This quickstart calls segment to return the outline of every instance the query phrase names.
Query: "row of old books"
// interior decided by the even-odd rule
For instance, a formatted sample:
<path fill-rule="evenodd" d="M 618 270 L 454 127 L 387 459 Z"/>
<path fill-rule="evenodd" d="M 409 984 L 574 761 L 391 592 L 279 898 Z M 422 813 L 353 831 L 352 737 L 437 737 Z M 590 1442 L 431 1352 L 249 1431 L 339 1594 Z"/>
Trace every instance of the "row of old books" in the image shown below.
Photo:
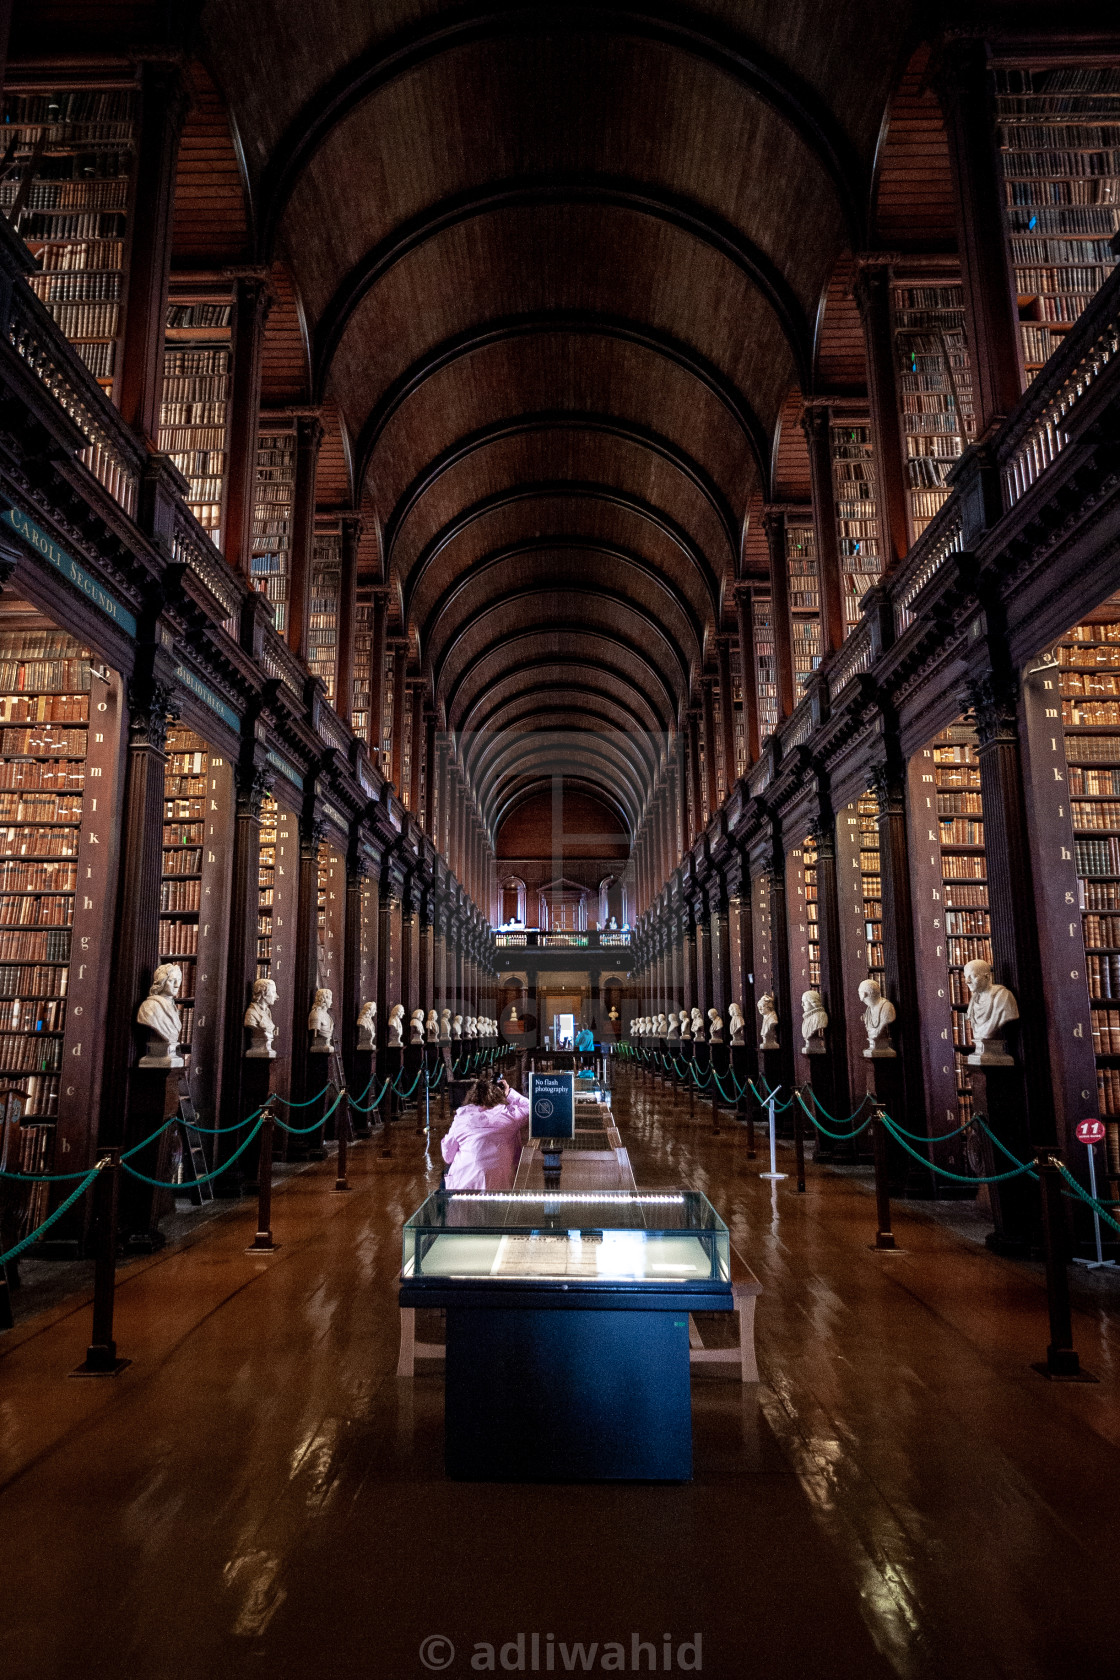
<path fill-rule="evenodd" d="M 1086 960 L 1090 997 L 1094 999 L 1120 999 L 1120 955 L 1087 954 Z"/>
<path fill-rule="evenodd" d="M 164 912 L 196 912 L 200 909 L 201 893 L 201 883 L 199 878 L 177 880 L 168 876 L 178 872 L 167 871 L 165 867 L 165 879 L 161 882 L 160 909 Z"/>
<path fill-rule="evenodd" d="M 68 988 L 68 967 L 63 965 L 40 965 L 4 964 L 0 967 L 0 998 L 60 998 L 65 996 Z"/>
<path fill-rule="evenodd" d="M 0 896 L 0 927 L 67 928 L 72 924 L 74 899 L 72 893 L 51 893 L 36 895 L 20 893 Z"/>
<path fill-rule="evenodd" d="M 1087 877 L 1120 875 L 1120 837 L 1110 836 L 1097 839 L 1077 839 L 1075 843 L 1076 853 L 1076 866 L 1078 875 Z"/>
<path fill-rule="evenodd" d="M 1107 800 L 1103 799 L 1091 802 L 1076 800 L 1071 801 L 1071 817 L 1075 831 L 1120 829 L 1120 801 Z"/>
<path fill-rule="evenodd" d="M 0 789 L 49 789 L 59 791 L 78 790 L 84 787 L 84 763 L 74 760 L 48 760 L 16 759 L 0 762 Z"/>
<path fill-rule="evenodd" d="M 197 954 L 199 928 L 197 923 L 181 921 L 160 921 L 159 942 L 161 957 Z M 198 909 L 197 894 L 196 903 L 189 905 L 170 904 L 165 906 L 161 900 L 161 910 Z M 163 883 L 164 888 L 183 885 L 179 883 Z M 190 883 L 197 888 L 199 883 Z"/>
<path fill-rule="evenodd" d="M 75 826 L 28 827 L 22 826 L 0 826 L 0 857 L 21 857 L 68 858 L 77 857 L 80 830 Z"/>
<path fill-rule="evenodd" d="M 0 1031 L 20 1031 L 28 1034 L 62 1032 L 65 1026 L 66 1008 L 65 998 L 49 999 L 24 998 L 18 996 L 10 999 L 0 999 Z"/>
<path fill-rule="evenodd" d="M 25 863 L 8 860 L 0 862 L 0 892 L 15 892 L 58 891 L 74 892 L 76 888 L 76 864 L 72 862 L 53 862 Z"/>

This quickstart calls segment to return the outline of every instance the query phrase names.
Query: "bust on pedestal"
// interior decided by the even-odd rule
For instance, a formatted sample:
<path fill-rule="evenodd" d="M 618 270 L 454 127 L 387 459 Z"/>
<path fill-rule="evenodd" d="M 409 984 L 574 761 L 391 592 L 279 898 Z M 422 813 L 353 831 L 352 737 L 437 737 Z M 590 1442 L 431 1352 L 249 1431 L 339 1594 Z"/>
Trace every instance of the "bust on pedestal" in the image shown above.
<path fill-rule="evenodd" d="M 439 1025 L 439 1043 L 444 1044 L 450 1044 L 452 1036 L 452 1012 L 448 1007 L 440 1010 Z"/>
<path fill-rule="evenodd" d="M 357 1020 L 358 1039 L 356 1049 L 361 1052 L 372 1052 L 376 1046 L 376 1012 L 377 1006 L 375 1001 L 367 1001 L 362 1007 Z"/>
<path fill-rule="evenodd" d="M 155 969 L 148 997 L 139 1006 L 136 1021 L 146 1029 L 148 1037 L 146 1053 L 139 1060 L 139 1067 L 166 1070 L 181 1068 L 186 1064 L 178 1053 L 181 1025 L 179 1010 L 175 1000 L 182 986 L 182 971 L 177 964 L 163 964 Z"/>
<path fill-rule="evenodd" d="M 733 1001 L 729 1007 L 729 1024 L 730 1042 L 733 1047 L 740 1047 L 745 1045 L 745 1020 L 740 1006 Z"/>
<path fill-rule="evenodd" d="M 803 1017 L 802 1022 L 803 1055 L 822 1055 L 826 1053 L 826 1047 L 823 1036 L 828 1026 L 828 1015 L 824 1008 L 822 995 L 817 989 L 809 989 L 802 994 Z"/>
<path fill-rule="evenodd" d="M 333 1005 L 333 994 L 329 988 L 321 988 L 315 991 L 313 1005 L 308 1018 L 308 1031 L 313 1036 L 309 1049 L 309 1054 L 329 1055 L 334 1051 L 333 1038 L 333 1020 L 330 1012 Z"/>
<path fill-rule="evenodd" d="M 426 1041 L 431 1044 L 438 1043 L 440 1036 L 439 1016 L 435 1010 L 431 1008 L 427 1015 L 425 1025 Z"/>
<path fill-rule="evenodd" d="M 892 1046 L 890 1029 L 896 1018 L 896 1006 L 883 996 L 880 987 L 874 979 L 868 978 L 858 988 L 859 1001 L 864 1004 L 863 1021 L 868 1037 L 868 1047 L 862 1052 L 866 1059 L 894 1059 L 897 1053 Z"/>
<path fill-rule="evenodd" d="M 704 1016 L 698 1007 L 693 1007 L 691 1011 L 691 1035 L 694 1043 L 702 1043 L 706 1041 Z"/>
<path fill-rule="evenodd" d="M 463 1036 L 463 1016 L 460 1014 L 455 1014 L 452 1019 L 451 1032 L 452 1041 L 456 1042 L 461 1040 Z"/>
<path fill-rule="evenodd" d="M 271 1007 L 277 1002 L 278 994 L 274 983 L 270 978 L 256 979 L 253 984 L 250 1004 L 244 1015 L 244 1025 L 250 1034 L 249 1048 L 245 1053 L 246 1059 L 258 1059 L 271 1060 L 276 1058 L 274 1044 L 277 1028 L 271 1013 Z"/>
<path fill-rule="evenodd" d="M 766 991 L 757 1003 L 757 1011 L 761 1018 L 760 1049 L 765 1050 L 775 1050 L 779 1049 L 778 1032 L 778 1018 L 774 996 L 771 991 Z"/>
<path fill-rule="evenodd" d="M 968 1066 L 1015 1066 L 1014 1059 L 1007 1052 L 1003 1029 L 1009 1023 L 1019 1019 L 1018 1005 L 1009 987 L 993 983 L 991 964 L 982 958 L 966 963 L 963 972 L 971 994 L 967 1014 L 976 1048 L 968 1058 Z"/>
<path fill-rule="evenodd" d="M 404 1019 L 404 1007 L 399 1003 L 394 1005 L 390 1011 L 387 1024 L 387 1048 L 400 1048 L 403 1043 Z"/>
<path fill-rule="evenodd" d="M 691 1016 L 689 1011 L 683 1009 L 679 1012 L 680 1032 L 680 1038 L 682 1042 L 691 1042 Z"/>
<path fill-rule="evenodd" d="M 708 1009 L 708 1029 L 709 1043 L 714 1044 L 723 1044 L 723 1028 L 724 1024 L 715 1007 Z"/>
<path fill-rule="evenodd" d="M 410 1046 L 422 1045 L 424 1041 L 424 1011 L 419 1008 L 412 1011 L 409 1021 L 409 1040 Z"/>

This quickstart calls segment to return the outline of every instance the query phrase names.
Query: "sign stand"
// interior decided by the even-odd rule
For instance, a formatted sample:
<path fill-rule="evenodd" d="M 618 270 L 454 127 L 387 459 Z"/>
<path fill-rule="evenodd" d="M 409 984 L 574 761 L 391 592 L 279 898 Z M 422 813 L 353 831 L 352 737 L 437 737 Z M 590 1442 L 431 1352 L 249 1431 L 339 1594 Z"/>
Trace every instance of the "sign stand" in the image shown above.
<path fill-rule="evenodd" d="M 759 1174 L 762 1179 L 777 1180 L 785 1179 L 788 1175 L 777 1170 L 776 1143 L 776 1114 L 775 1110 L 776 1090 L 769 1094 L 767 1102 L 769 1125 L 770 1171 Z"/>
<path fill-rule="evenodd" d="M 1095 1145 L 1106 1137 L 1105 1127 L 1098 1119 L 1080 1121 L 1076 1128 L 1076 1137 L 1087 1146 L 1091 1194 L 1095 1202 L 1098 1198 L 1095 1165 Z M 1101 1229 L 1099 1212 L 1094 1205 L 1093 1213 L 1096 1259 L 1073 1258 L 1073 1263 L 1082 1265 L 1090 1269 L 1115 1268 L 1117 1262 L 1103 1258 Z"/>

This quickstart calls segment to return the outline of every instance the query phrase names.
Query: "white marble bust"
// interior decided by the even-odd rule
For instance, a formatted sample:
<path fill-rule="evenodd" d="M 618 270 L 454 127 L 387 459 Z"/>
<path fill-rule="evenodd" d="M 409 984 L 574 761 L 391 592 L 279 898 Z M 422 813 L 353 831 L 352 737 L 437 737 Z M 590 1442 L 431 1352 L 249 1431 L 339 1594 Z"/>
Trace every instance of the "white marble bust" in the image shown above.
<path fill-rule="evenodd" d="M 424 1011 L 418 1008 L 412 1011 L 409 1020 L 409 1040 L 411 1046 L 423 1043 L 424 1039 Z"/>
<path fill-rule="evenodd" d="M 823 1036 L 828 1026 L 828 1016 L 824 1007 L 821 993 L 815 987 L 804 991 L 801 998 L 803 1014 L 801 1029 L 803 1042 L 802 1049 L 804 1055 L 823 1054 L 826 1048 Z"/>
<path fill-rule="evenodd" d="M 375 1048 L 376 1038 L 376 1012 L 377 1006 L 375 1001 L 368 1001 L 363 1005 L 357 1020 L 358 1037 L 357 1046 L 358 1051 L 370 1051 Z"/>
<path fill-rule="evenodd" d="M 147 1032 L 147 1049 L 137 1065 L 147 1068 L 173 1069 L 184 1067 L 184 1060 L 178 1053 L 181 1028 L 181 1018 L 175 1000 L 182 986 L 182 970 L 177 964 L 163 964 L 154 971 L 148 997 L 138 1006 L 137 1021 Z"/>
<path fill-rule="evenodd" d="M 439 1035 L 439 1017 L 434 1008 L 428 1011 L 425 1023 L 425 1036 L 428 1043 L 438 1043 Z"/>
<path fill-rule="evenodd" d="M 1012 1066 L 1015 1060 L 1007 1053 L 1004 1031 L 1005 1026 L 1019 1018 L 1017 1003 L 1010 989 L 993 981 L 991 964 L 980 958 L 965 964 L 963 972 L 971 993 L 967 1013 L 976 1049 L 968 1056 L 968 1064 L 975 1066 Z"/>
<path fill-rule="evenodd" d="M 689 1011 L 683 1009 L 679 1012 L 680 1030 L 680 1038 L 682 1042 L 691 1042 L 691 1015 Z"/>
<path fill-rule="evenodd" d="M 745 1020 L 740 1006 L 733 1001 L 729 1007 L 729 1022 L 730 1042 L 732 1046 L 742 1046 L 745 1041 Z"/>
<path fill-rule="evenodd" d="M 722 1044 L 724 1023 L 717 1010 L 713 1007 L 708 1010 L 708 1032 L 709 1042 L 715 1044 Z"/>
<path fill-rule="evenodd" d="M 451 1026 L 451 1036 L 453 1041 L 460 1041 L 463 1037 L 463 1016 L 460 1014 L 455 1014 L 452 1019 Z"/>
<path fill-rule="evenodd" d="M 390 1011 L 387 1023 L 387 1046 L 391 1048 L 401 1047 L 403 1042 L 404 1024 L 404 1010 L 403 1005 L 396 1003 Z"/>
<path fill-rule="evenodd" d="M 440 1010 L 439 1040 L 442 1044 L 451 1042 L 452 1032 L 452 1012 L 448 1007 Z"/>
<path fill-rule="evenodd" d="M 863 1053 L 865 1057 L 874 1058 L 893 1057 L 896 1053 L 891 1044 L 890 1028 L 896 1018 L 896 1006 L 883 996 L 880 987 L 874 979 L 869 978 L 860 984 L 858 991 L 859 1000 L 864 1004 L 863 1021 L 868 1037 L 868 1047 Z"/>
<path fill-rule="evenodd" d="M 277 1028 L 271 1013 L 271 1008 L 277 1001 L 278 994 L 274 982 L 269 978 L 259 978 L 253 983 L 251 1002 L 245 1013 L 244 1026 L 250 1031 L 250 1046 L 245 1055 L 250 1059 L 276 1059 L 274 1044 Z"/>
<path fill-rule="evenodd" d="M 691 1033 L 693 1041 L 699 1043 L 706 1042 L 704 1015 L 698 1007 L 693 1007 L 691 1011 Z"/>
<path fill-rule="evenodd" d="M 760 1048 L 765 1050 L 778 1048 L 778 1018 L 774 996 L 771 991 L 766 991 L 757 1003 L 757 1011 L 761 1018 Z"/>
<path fill-rule="evenodd" d="M 333 1049 L 333 1022 L 331 1011 L 333 1004 L 333 994 L 329 988 L 320 988 L 315 993 L 313 1005 L 308 1018 L 308 1029 L 312 1036 L 310 1054 L 330 1054 Z"/>
<path fill-rule="evenodd" d="M 670 1042 L 679 1041 L 680 1035 L 680 1026 L 678 1013 L 675 1011 L 671 1011 L 668 1016 L 667 1023 L 667 1037 Z"/>
<path fill-rule="evenodd" d="M 663 1038 L 667 1037 L 668 1031 L 668 1027 L 667 1016 L 663 1013 L 659 1013 L 657 1017 L 657 1027 L 656 1036 Z"/>

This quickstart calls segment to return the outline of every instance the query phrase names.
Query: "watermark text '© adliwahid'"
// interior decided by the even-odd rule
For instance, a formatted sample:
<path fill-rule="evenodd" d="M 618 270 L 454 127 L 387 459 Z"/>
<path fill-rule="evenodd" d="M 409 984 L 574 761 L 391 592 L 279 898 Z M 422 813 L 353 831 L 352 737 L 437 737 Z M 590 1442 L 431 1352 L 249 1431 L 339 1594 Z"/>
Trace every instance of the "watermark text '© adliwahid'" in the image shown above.
<path fill-rule="evenodd" d="M 649 1639 L 636 1632 L 622 1639 L 566 1641 L 550 1633 L 532 1632 L 492 1641 L 476 1640 L 458 1649 L 446 1635 L 430 1635 L 421 1642 L 419 1653 L 422 1666 L 430 1672 L 450 1673 L 454 1665 L 458 1672 L 525 1674 L 550 1673 L 697 1673 L 703 1670 L 703 1637 L 698 1632 L 683 1640 L 669 1633 Z"/>

